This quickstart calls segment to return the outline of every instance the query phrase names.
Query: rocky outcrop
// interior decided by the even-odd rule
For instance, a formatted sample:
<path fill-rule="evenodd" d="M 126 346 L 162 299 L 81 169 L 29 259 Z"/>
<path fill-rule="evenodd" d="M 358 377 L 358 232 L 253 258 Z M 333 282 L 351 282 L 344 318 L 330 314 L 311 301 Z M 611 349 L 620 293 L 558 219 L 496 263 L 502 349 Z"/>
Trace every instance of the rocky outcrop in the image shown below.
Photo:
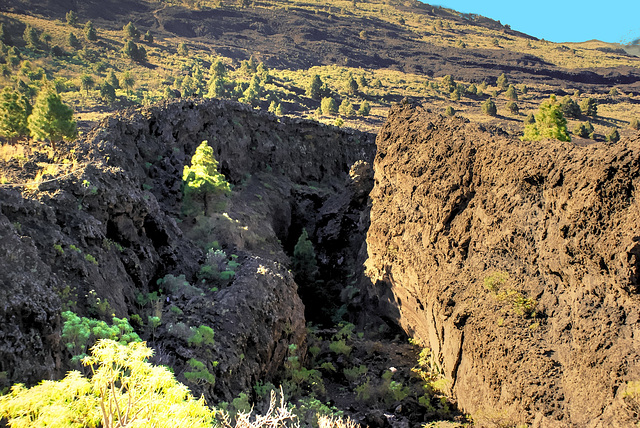
<path fill-rule="evenodd" d="M 378 136 L 369 233 L 367 271 L 371 279 L 368 291 L 379 300 L 379 311 L 398 320 L 404 329 L 431 349 L 460 407 L 482 425 L 528 423 L 537 426 L 629 426 L 633 417 L 622 400 L 626 382 L 640 380 L 640 303 L 639 288 L 640 208 L 637 190 L 640 185 L 640 136 L 611 145 L 596 143 L 584 148 L 557 141 L 525 142 L 459 118 L 445 118 L 420 107 L 396 106 Z"/>
<path fill-rule="evenodd" d="M 304 308 L 291 274 L 287 271 L 288 257 L 282 245 L 307 221 L 293 218 L 309 194 L 322 206 L 332 194 L 347 191 L 350 167 L 359 160 L 371 162 L 375 148 L 372 135 L 262 113 L 232 101 L 186 101 L 125 111 L 106 119 L 84 139 L 58 149 L 57 157 L 69 160 L 56 175 L 46 176 L 39 186 L 0 186 L 0 288 L 5 297 L 0 305 L 0 388 L 16 382 L 33 383 L 41 379 L 61 377 L 68 368 L 68 356 L 61 341 L 61 311 L 67 307 L 79 313 L 109 320 L 112 313 L 121 318 L 142 312 L 139 297 L 158 290 L 157 280 L 168 274 L 183 275 L 192 286 L 165 294 L 155 310 L 164 320 L 149 340 L 159 362 L 175 364 L 179 378 L 189 358 L 204 360 L 217 377 L 215 387 L 201 387 L 207 398 L 230 398 L 261 380 L 272 377 L 283 360 L 289 343 L 305 346 Z M 233 191 L 209 218 L 182 217 L 182 170 L 202 140 L 208 140 Z M 197 273 L 205 255 L 201 245 L 216 240 L 228 254 L 235 253 L 241 265 L 233 281 L 216 292 L 198 283 Z M 214 327 L 216 344 L 212 349 L 192 349 L 170 332 L 170 323 L 193 326 L 206 325 Z M 352 204 L 348 196 L 342 203 Z"/>

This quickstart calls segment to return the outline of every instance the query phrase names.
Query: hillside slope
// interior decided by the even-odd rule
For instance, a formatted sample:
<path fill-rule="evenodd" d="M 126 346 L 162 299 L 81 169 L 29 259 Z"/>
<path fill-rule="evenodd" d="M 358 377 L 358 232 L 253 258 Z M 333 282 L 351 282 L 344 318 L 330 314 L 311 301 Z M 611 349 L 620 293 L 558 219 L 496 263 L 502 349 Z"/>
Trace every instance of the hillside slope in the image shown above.
<path fill-rule="evenodd" d="M 396 106 L 377 138 L 378 151 L 374 165 L 376 184 L 372 192 L 371 224 L 367 238 L 369 258 L 366 264 L 380 308 L 433 351 L 433 358 L 440 365 L 461 408 L 479 421 L 499 421 L 507 425 L 536 422 L 535 426 L 628 426 L 637 417 L 623 399 L 627 383 L 640 379 L 640 351 L 637 338 L 640 331 L 638 189 L 640 177 L 640 134 L 613 145 L 597 144 L 584 148 L 556 141 L 522 142 L 493 130 L 455 118 L 448 119 L 419 107 Z"/>

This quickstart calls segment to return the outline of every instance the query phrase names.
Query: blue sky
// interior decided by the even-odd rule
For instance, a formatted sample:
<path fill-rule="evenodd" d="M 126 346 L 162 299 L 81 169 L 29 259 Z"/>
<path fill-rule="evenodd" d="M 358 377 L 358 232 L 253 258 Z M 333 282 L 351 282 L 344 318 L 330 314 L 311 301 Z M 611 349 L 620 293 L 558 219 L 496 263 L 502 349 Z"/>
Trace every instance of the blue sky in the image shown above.
<path fill-rule="evenodd" d="M 545 0 L 480 1 L 464 0 L 428 0 L 424 3 L 438 5 L 465 13 L 474 13 L 498 20 L 503 24 L 509 24 L 512 29 L 543 39 L 555 42 L 579 42 L 595 39 L 613 43 L 628 43 L 640 38 L 640 0 L 611 0 L 604 2 L 597 2 L 590 0 L 581 1 Z"/>

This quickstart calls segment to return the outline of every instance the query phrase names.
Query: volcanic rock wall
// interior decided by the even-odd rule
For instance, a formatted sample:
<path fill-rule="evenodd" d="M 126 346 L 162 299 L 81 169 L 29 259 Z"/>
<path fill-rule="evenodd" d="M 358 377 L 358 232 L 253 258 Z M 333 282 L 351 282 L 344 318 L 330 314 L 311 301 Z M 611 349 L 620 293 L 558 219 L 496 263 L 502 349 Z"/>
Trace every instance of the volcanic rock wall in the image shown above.
<path fill-rule="evenodd" d="M 237 103 L 213 100 L 205 101 L 185 101 L 123 112 L 106 119 L 84 139 L 59 148 L 58 157 L 72 159 L 74 167 L 57 176 L 44 176 L 45 182 L 31 190 L 23 186 L 0 186 L 0 356 L 0 389 L 15 382 L 33 383 L 45 378 L 60 378 L 68 368 L 68 356 L 60 339 L 62 306 L 69 306 L 82 315 L 95 315 L 95 298 L 106 299 L 116 317 L 128 316 L 140 311 L 135 294 L 157 291 L 156 281 L 168 274 L 183 275 L 193 284 L 205 253 L 181 229 L 182 171 L 201 141 L 208 140 L 224 174 L 234 187 L 210 231 L 203 228 L 229 252 L 237 254 L 242 265 L 230 285 L 214 293 L 203 289 L 204 295 L 166 294 L 162 323 L 150 345 L 157 350 L 157 360 L 167 365 L 197 357 L 198 352 L 169 335 L 169 318 L 192 325 L 208 325 L 214 328 L 216 347 L 200 358 L 210 363 L 217 359 L 215 390 L 204 388 L 206 398 L 228 399 L 252 386 L 256 380 L 272 378 L 285 357 L 290 342 L 303 347 L 306 336 L 304 310 L 281 243 L 289 239 L 291 223 L 305 224 L 302 219 L 291 219 L 301 203 L 312 197 L 319 208 L 334 194 L 344 193 L 341 204 L 349 206 L 351 193 L 361 198 L 359 189 L 350 190 L 349 168 L 360 159 L 371 163 L 375 149 L 372 135 L 262 113 Z M 350 211 L 339 204 L 328 216 L 341 225 L 341 216 Z M 177 316 L 166 309 L 177 304 L 183 313 Z"/>
<path fill-rule="evenodd" d="M 640 299 L 639 293 L 640 233 L 640 136 L 611 145 L 598 142 L 585 148 L 558 141 L 524 142 L 459 118 L 446 118 L 419 107 L 395 106 L 377 139 L 378 150 L 374 166 L 375 176 L 369 233 L 367 271 L 373 283 L 369 291 L 380 300 L 381 311 L 398 320 L 404 329 L 430 347 L 460 407 L 484 425 L 530 423 L 541 426 L 628 426 L 633 419 L 622 398 L 626 382 L 640 380 Z"/>

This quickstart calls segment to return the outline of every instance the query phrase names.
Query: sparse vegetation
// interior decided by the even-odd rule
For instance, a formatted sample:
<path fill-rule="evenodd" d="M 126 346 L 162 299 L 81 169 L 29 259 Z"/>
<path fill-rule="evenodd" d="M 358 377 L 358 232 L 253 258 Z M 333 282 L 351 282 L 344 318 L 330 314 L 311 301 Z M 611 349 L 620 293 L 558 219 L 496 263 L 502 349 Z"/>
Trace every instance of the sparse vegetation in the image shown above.
<path fill-rule="evenodd" d="M 553 94 L 549 99 L 544 101 L 540 106 L 538 111 L 535 115 L 535 123 L 531 124 L 525 126 L 523 140 L 536 141 L 547 138 L 557 139 L 561 141 L 570 141 L 571 139 L 567 131 L 567 122 L 562 113 L 561 107 Z"/>

